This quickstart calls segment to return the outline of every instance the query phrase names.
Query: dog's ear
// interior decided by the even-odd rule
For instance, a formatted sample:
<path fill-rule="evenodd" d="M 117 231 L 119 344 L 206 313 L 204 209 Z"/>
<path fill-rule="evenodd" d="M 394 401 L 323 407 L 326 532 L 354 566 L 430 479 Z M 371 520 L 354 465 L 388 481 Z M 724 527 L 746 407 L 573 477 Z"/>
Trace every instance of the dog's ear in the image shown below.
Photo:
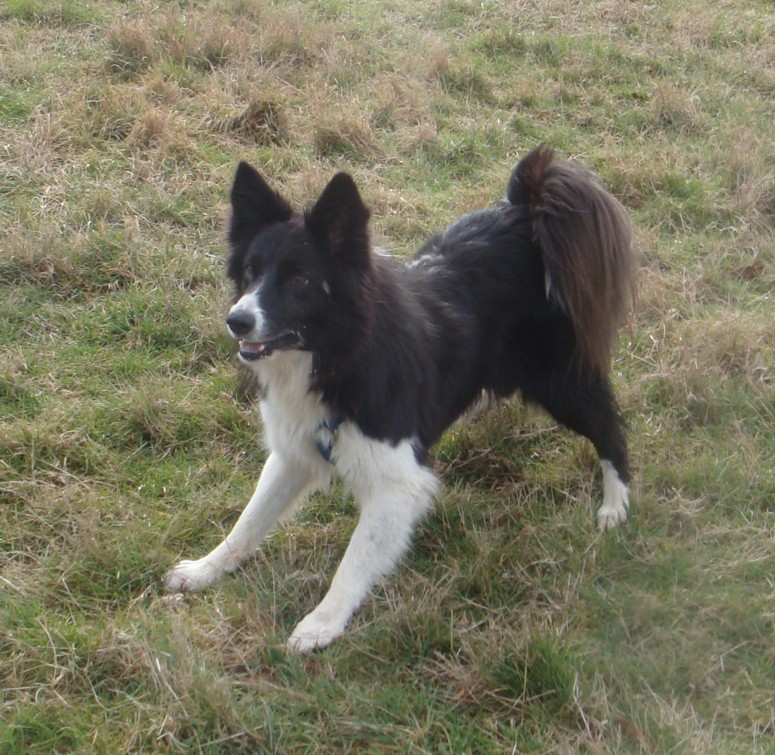
<path fill-rule="evenodd" d="M 336 257 L 355 263 L 363 263 L 368 259 L 369 251 L 368 223 L 370 212 L 363 202 L 354 181 L 348 174 L 340 173 L 332 178 L 313 207 L 305 215 L 305 223 L 310 233 Z"/>
<path fill-rule="evenodd" d="M 228 238 L 234 248 L 250 242 L 257 232 L 271 224 L 288 220 L 292 215 L 291 207 L 279 193 L 273 191 L 255 169 L 245 162 L 240 162 L 236 172 L 231 191 L 232 212 L 229 227 Z"/>

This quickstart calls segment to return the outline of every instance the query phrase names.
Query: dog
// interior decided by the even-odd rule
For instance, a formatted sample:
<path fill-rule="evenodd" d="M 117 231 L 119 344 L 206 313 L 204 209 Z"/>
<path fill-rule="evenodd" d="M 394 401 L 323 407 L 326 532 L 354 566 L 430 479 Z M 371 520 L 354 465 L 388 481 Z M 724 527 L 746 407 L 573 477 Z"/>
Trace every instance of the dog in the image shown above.
<path fill-rule="evenodd" d="M 518 392 L 529 403 L 543 407 L 559 423 L 589 439 L 598 453 L 603 475 L 603 502 L 597 512 L 597 526 L 605 530 L 624 522 L 628 514 L 630 472 L 623 424 L 609 379 L 612 343 L 633 295 L 635 266 L 628 213 L 594 176 L 574 161 L 556 159 L 552 150 L 540 145 L 518 163 L 508 182 L 506 200 L 465 215 L 425 244 L 408 265 L 372 248 L 368 226 L 370 213 L 350 175 L 335 174 L 310 209 L 298 214 L 248 163 L 239 163 L 231 191 L 228 273 L 237 293 L 225 323 L 239 346 L 239 358 L 255 375 L 260 386 L 260 407 L 269 454 L 253 495 L 228 536 L 204 558 L 181 561 L 165 576 L 168 589 L 179 592 L 204 589 L 251 558 L 269 529 L 299 506 L 310 492 L 339 477 L 359 504 L 359 520 L 325 598 L 292 630 L 287 647 L 303 653 L 325 647 L 340 635 L 372 587 L 390 572 L 408 548 L 415 524 L 429 511 L 439 484 L 427 461 L 430 448 L 453 422 L 485 395 L 500 399 Z"/>

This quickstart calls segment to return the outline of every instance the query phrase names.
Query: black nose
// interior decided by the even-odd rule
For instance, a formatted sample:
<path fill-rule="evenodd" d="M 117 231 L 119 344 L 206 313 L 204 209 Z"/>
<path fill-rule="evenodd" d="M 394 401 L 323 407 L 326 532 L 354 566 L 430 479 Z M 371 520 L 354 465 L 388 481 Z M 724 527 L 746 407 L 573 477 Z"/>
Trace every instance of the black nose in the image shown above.
<path fill-rule="evenodd" d="M 247 312 L 238 310 L 229 314 L 226 319 L 226 323 L 234 335 L 239 336 L 248 334 L 255 326 L 255 319 L 253 315 Z"/>

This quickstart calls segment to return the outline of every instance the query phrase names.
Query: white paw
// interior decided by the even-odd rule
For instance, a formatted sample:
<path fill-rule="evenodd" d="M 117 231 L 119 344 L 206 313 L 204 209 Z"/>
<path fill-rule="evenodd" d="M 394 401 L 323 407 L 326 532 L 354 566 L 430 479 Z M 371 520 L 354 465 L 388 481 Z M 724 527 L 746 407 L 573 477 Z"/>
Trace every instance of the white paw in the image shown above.
<path fill-rule="evenodd" d="M 179 592 L 198 591 L 204 589 L 219 580 L 226 570 L 217 566 L 207 557 L 196 560 L 184 560 L 180 562 L 171 570 L 165 574 L 164 581 L 168 590 L 172 592 Z"/>
<path fill-rule="evenodd" d="M 604 531 L 616 528 L 619 524 L 624 523 L 627 519 L 627 508 L 625 504 L 613 505 L 604 504 L 597 510 L 597 523 L 600 530 Z"/>
<path fill-rule="evenodd" d="M 604 477 L 604 488 L 603 503 L 597 512 L 597 521 L 599 529 L 606 531 L 616 527 L 627 520 L 629 505 L 629 488 L 619 477 L 613 465 L 604 459 L 601 463 Z"/>
<path fill-rule="evenodd" d="M 308 615 L 297 625 L 287 643 L 287 649 L 292 652 L 307 653 L 327 647 L 330 643 L 344 632 L 346 622 L 331 621 L 319 608 Z"/>

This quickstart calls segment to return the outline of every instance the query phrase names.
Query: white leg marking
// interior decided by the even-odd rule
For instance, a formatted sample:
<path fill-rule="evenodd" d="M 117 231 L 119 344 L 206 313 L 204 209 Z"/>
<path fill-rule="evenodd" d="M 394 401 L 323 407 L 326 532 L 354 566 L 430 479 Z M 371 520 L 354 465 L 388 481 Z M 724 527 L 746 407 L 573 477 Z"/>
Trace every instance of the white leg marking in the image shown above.
<path fill-rule="evenodd" d="M 600 529 L 605 531 L 616 527 L 627 519 L 629 504 L 629 487 L 622 482 L 613 464 L 607 460 L 601 460 L 604 479 L 604 488 L 603 503 L 597 512 L 597 522 Z"/>
<path fill-rule="evenodd" d="M 367 439 L 355 431 L 349 433 L 358 436 L 360 445 L 357 449 L 347 442 L 348 431 L 344 430 L 340 435 L 337 446 L 337 466 L 352 489 L 361 507 L 360 519 L 327 594 L 320 604 L 297 625 L 288 641 L 288 650 L 302 653 L 325 647 L 343 632 L 349 620 L 373 586 L 383 577 L 389 573 L 408 547 L 414 525 L 429 508 L 437 488 L 437 480 L 430 470 L 417 463 L 409 442 L 404 442 L 395 447 Z"/>
<path fill-rule="evenodd" d="M 201 590 L 219 580 L 224 574 L 234 571 L 242 562 L 251 557 L 266 534 L 282 515 L 302 500 L 309 489 L 313 478 L 309 472 L 299 465 L 273 452 L 267 460 L 253 495 L 229 534 L 222 543 L 205 556 L 197 560 L 183 560 L 164 576 L 169 591 L 179 592 Z"/>

